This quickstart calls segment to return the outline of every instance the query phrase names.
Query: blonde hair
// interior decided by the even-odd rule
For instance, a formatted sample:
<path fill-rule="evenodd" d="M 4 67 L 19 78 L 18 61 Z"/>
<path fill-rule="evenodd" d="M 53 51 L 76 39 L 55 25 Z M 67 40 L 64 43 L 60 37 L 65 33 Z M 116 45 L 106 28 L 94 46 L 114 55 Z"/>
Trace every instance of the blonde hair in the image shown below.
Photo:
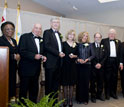
<path fill-rule="evenodd" d="M 79 43 L 82 43 L 82 40 L 86 33 L 88 36 L 88 38 L 86 42 L 89 43 L 90 42 L 89 33 L 85 31 L 86 32 L 83 32 L 79 33 L 78 38 Z"/>
<path fill-rule="evenodd" d="M 75 30 L 72 29 L 68 31 L 65 37 L 66 37 L 66 40 L 68 40 L 68 36 L 72 34 L 73 31 L 74 33 L 74 37 L 73 41 L 76 41 L 76 35 Z"/>

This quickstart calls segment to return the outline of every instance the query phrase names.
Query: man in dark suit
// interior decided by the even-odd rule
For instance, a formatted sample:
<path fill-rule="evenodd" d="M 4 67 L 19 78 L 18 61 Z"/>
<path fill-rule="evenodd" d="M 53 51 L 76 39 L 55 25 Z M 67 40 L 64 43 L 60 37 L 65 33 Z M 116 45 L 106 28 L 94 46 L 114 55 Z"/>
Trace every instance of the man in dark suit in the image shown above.
<path fill-rule="evenodd" d="M 121 84 L 122 92 L 124 98 L 124 70 L 122 65 L 122 68 L 120 70 Z M 122 63 L 124 63 L 124 42 L 122 42 L 121 47 L 121 51 Z"/>
<path fill-rule="evenodd" d="M 44 44 L 43 42 L 44 46 L 44 53 L 47 58 L 47 60 L 44 65 L 45 69 L 45 93 L 46 95 L 52 92 L 57 92 L 58 90 L 59 84 L 60 74 L 60 70 L 62 62 L 62 58 L 66 55 L 62 52 L 62 41 L 60 35 L 61 35 L 58 30 L 59 30 L 60 24 L 60 20 L 57 18 L 52 18 L 51 21 L 51 29 L 45 30 L 43 36 Z M 57 95 L 56 96 L 57 98 Z"/>
<path fill-rule="evenodd" d="M 39 24 L 35 24 L 31 33 L 26 33 L 21 36 L 19 43 L 19 53 L 21 57 L 21 59 L 19 63 L 19 68 L 20 84 L 20 88 L 19 97 L 22 102 L 24 100 L 21 100 L 22 97 L 27 98 L 27 94 L 29 91 L 29 99 L 34 102 L 36 103 L 37 102 L 38 88 L 39 83 L 38 85 L 39 76 L 41 68 L 41 61 L 45 62 L 47 57 L 43 56 L 43 40 L 40 36 L 42 31 L 41 25 Z"/>
<path fill-rule="evenodd" d="M 94 37 L 95 42 L 93 43 L 93 47 L 95 54 L 95 56 L 91 63 L 92 67 L 91 72 L 91 84 L 90 88 L 91 94 L 91 101 L 94 103 L 96 103 L 96 98 L 102 100 L 100 101 L 104 101 L 103 90 L 103 86 L 104 74 L 103 70 L 104 71 L 103 69 L 105 60 L 106 59 L 105 54 L 104 45 L 100 43 L 102 38 L 102 35 L 100 33 L 96 33 L 95 32 Z"/>
<path fill-rule="evenodd" d="M 116 39 L 116 30 L 114 29 L 110 29 L 109 31 L 108 38 L 103 39 L 101 43 L 104 45 L 106 53 L 107 58 L 105 62 L 105 91 L 106 99 L 109 100 L 110 98 L 110 96 L 114 98 L 114 99 L 118 99 L 117 95 L 116 91 L 117 93 L 117 84 L 118 76 L 118 72 L 119 64 L 122 69 L 122 64 L 120 60 L 121 59 L 123 59 L 120 56 L 120 48 L 121 44 L 120 40 Z"/>

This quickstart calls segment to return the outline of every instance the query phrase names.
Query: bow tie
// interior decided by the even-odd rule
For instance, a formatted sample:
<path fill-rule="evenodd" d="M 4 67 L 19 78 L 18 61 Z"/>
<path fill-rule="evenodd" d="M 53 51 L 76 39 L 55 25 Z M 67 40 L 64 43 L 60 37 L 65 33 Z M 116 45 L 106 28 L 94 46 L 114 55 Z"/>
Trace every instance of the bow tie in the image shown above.
<path fill-rule="evenodd" d="M 114 40 L 108 40 L 111 41 L 116 41 Z"/>
<path fill-rule="evenodd" d="M 58 31 L 54 31 L 54 33 L 58 33 Z"/>
<path fill-rule="evenodd" d="M 34 39 L 40 39 L 40 37 L 36 36 L 34 36 Z"/>

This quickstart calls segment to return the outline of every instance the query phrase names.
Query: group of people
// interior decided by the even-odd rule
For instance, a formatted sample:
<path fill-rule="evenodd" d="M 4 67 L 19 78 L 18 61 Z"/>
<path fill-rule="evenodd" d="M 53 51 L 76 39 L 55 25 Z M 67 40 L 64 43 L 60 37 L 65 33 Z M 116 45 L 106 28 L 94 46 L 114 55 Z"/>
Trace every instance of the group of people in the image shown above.
<path fill-rule="evenodd" d="M 122 93 L 124 96 L 124 73 L 123 69 L 124 57 L 124 43 L 121 43 L 120 40 L 116 39 L 116 29 L 110 29 L 108 34 L 108 38 L 102 39 L 102 35 L 99 33 L 94 33 L 94 43 L 90 43 L 90 38 L 88 32 L 81 32 L 78 36 L 78 44 L 76 41 L 76 35 L 75 30 L 71 30 L 67 32 L 66 37 L 66 41 L 62 42 L 62 36 L 59 30 L 60 26 L 60 22 L 59 18 L 52 18 L 50 21 L 51 28 L 44 31 L 43 38 L 41 38 L 42 28 L 41 24 L 35 24 L 32 30 L 32 32 L 21 35 L 18 46 L 16 40 L 12 38 L 14 34 L 15 28 L 14 23 L 7 21 L 1 25 L 1 30 L 3 34 L 0 38 L 0 46 L 5 46 L 9 47 L 9 95 L 10 101 L 15 99 L 16 93 L 16 72 L 18 68 L 18 75 L 19 73 L 20 83 L 19 98 L 24 104 L 22 97 L 27 98 L 27 94 L 30 100 L 36 103 L 38 94 L 39 84 L 39 77 L 41 69 L 41 65 L 42 61 L 45 69 L 45 95 L 52 93 L 50 92 L 56 93 L 59 89 L 59 85 L 63 86 L 63 99 L 65 99 L 63 106 L 64 107 L 68 105 L 71 107 L 73 106 L 73 91 L 75 85 L 76 87 L 76 100 L 79 104 L 83 103 L 83 104 L 87 105 L 89 100 L 89 91 L 91 94 L 91 101 L 96 104 L 96 98 L 102 101 L 109 100 L 111 96 L 115 99 L 118 99 L 117 95 L 117 91 L 118 71 L 120 69 L 122 89 Z M 57 98 L 58 94 L 53 97 Z M 18 66 L 17 64 L 18 61 Z"/>

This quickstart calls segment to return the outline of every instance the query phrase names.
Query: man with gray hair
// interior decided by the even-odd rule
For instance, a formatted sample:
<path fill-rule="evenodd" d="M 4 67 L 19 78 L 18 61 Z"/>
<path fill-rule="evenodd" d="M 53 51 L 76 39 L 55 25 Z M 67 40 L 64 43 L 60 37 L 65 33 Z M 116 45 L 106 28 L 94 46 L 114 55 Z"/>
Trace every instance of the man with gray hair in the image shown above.
<path fill-rule="evenodd" d="M 92 67 L 91 72 L 91 82 L 90 86 L 91 96 L 91 101 L 94 103 L 96 103 L 96 99 L 98 99 L 102 101 L 104 101 L 103 90 L 104 73 L 104 63 L 106 59 L 104 46 L 105 45 L 101 44 L 102 35 L 101 34 L 97 32 L 97 33 L 94 34 L 94 38 L 93 49 L 95 53 L 95 57 L 93 59 L 91 63 Z"/>
<path fill-rule="evenodd" d="M 110 96 L 114 98 L 114 99 L 118 99 L 117 95 L 116 91 L 117 93 L 117 85 L 118 73 L 119 65 L 122 70 L 123 64 L 120 62 L 122 62 L 122 58 L 120 57 L 121 49 L 120 51 L 121 44 L 120 40 L 116 39 L 116 30 L 114 29 L 110 29 L 108 34 L 108 38 L 103 39 L 101 43 L 104 45 L 106 53 L 107 58 L 105 62 L 105 73 L 104 71 L 105 75 L 105 95 L 107 100 L 111 99 L 110 98 Z"/>
<path fill-rule="evenodd" d="M 19 98 L 23 103 L 23 99 L 21 99 L 22 97 L 27 98 L 27 95 L 29 91 L 29 99 L 34 102 L 36 103 L 37 102 L 38 90 L 39 82 L 38 82 L 41 69 L 41 61 L 45 62 L 47 57 L 43 56 L 43 39 L 39 36 L 41 36 L 42 30 L 41 24 L 35 24 L 32 30 L 32 32 L 23 34 L 20 39 L 19 44 L 19 53 L 21 57 L 19 64 L 19 69 L 20 83 L 20 87 Z"/>
<path fill-rule="evenodd" d="M 47 30 L 44 31 L 43 37 L 44 43 L 43 42 L 44 48 L 44 53 L 47 58 L 47 60 L 44 65 L 45 69 L 45 94 L 47 95 L 52 92 L 56 93 L 58 90 L 59 85 L 60 73 L 62 63 L 62 59 L 65 55 L 62 51 L 62 38 L 60 37 L 61 33 L 59 31 L 60 26 L 60 22 L 59 18 L 52 18 L 50 22 L 51 26 L 51 28 Z"/>

